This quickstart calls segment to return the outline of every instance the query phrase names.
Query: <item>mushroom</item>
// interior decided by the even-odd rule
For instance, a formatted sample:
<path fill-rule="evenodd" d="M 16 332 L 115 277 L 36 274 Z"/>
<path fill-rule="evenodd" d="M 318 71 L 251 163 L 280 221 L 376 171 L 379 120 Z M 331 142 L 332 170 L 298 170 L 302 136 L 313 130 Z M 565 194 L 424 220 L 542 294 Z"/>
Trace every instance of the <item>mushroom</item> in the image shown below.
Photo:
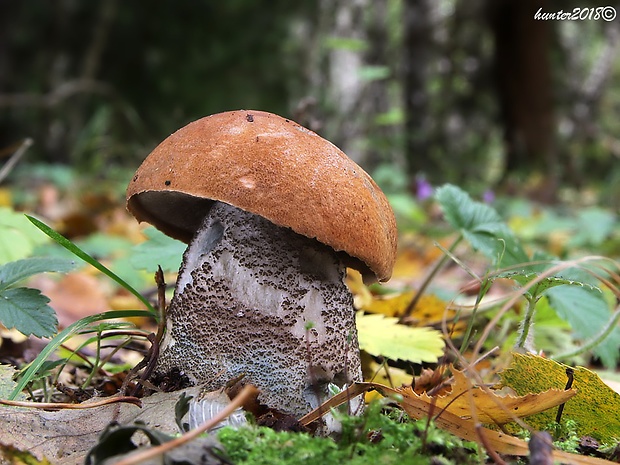
<path fill-rule="evenodd" d="M 127 188 L 127 207 L 138 221 L 147 221 L 172 237 L 189 243 L 167 313 L 167 323 L 155 372 L 161 374 L 182 372 L 193 382 L 213 391 L 238 376 L 260 388 L 259 402 L 298 418 L 328 399 L 330 383 L 340 388 L 362 379 L 352 296 L 344 282 L 347 267 L 357 268 L 368 282 L 389 280 L 396 254 L 396 230 L 394 214 L 386 198 L 370 176 L 331 143 L 293 121 L 263 111 L 232 111 L 209 116 L 191 123 L 169 136 L 144 160 Z"/>

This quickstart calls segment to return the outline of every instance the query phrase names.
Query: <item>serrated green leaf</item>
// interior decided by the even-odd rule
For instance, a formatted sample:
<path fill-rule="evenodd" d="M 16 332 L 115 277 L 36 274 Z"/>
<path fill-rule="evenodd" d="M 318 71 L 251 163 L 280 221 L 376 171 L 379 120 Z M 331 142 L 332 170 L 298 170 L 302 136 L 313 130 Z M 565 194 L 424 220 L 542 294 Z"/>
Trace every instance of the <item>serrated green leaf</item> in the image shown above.
<path fill-rule="evenodd" d="M 46 272 L 68 272 L 75 268 L 76 264 L 75 261 L 52 257 L 32 257 L 11 262 L 0 266 L 0 291 L 9 287 L 33 275 Z"/>
<path fill-rule="evenodd" d="M 0 263 L 4 263 L 24 258 L 31 254 L 35 246 L 46 242 L 47 238 L 39 233 L 30 223 L 23 214 L 18 213 L 6 207 L 0 207 Z"/>
<path fill-rule="evenodd" d="M 403 325 L 398 323 L 398 318 L 385 317 L 380 314 L 366 314 L 358 311 L 356 319 L 360 349 L 372 355 L 385 357 L 394 360 L 403 360 L 415 363 L 427 362 L 432 363 L 437 362 L 438 358 L 443 355 L 444 341 L 440 332 L 426 327 L 417 328 Z"/>
<path fill-rule="evenodd" d="M 439 187 L 436 191 L 435 197 L 440 204 L 442 208 L 447 221 L 456 229 L 470 230 L 474 230 L 482 225 L 493 223 L 499 223 L 502 221 L 500 216 L 494 209 L 487 205 L 473 200 L 467 193 L 455 186 L 449 184 Z"/>
<path fill-rule="evenodd" d="M 156 270 L 158 265 L 161 266 L 162 270 L 174 272 L 179 270 L 183 254 L 187 245 L 177 240 L 172 239 L 153 227 L 148 227 L 144 232 L 148 239 L 147 241 L 135 246 L 131 255 L 130 263 L 137 269 L 144 269 L 150 271 Z"/>
<path fill-rule="evenodd" d="M 549 289 L 562 285 L 576 286 L 584 288 L 589 291 L 594 292 L 602 292 L 598 288 L 590 284 L 557 276 L 550 276 L 542 279 L 528 291 L 528 295 L 540 295 Z M 499 275 L 499 277 L 512 279 L 524 287 L 539 277 L 541 273 L 535 272 L 507 272 Z"/>
<path fill-rule="evenodd" d="M 492 260 L 495 266 L 508 266 L 527 262 L 529 258 L 527 254 L 516 237 L 493 208 L 483 203 L 472 200 L 468 194 L 455 186 L 445 185 L 436 190 L 436 197 L 442 208 L 446 219 L 452 227 L 458 229 L 474 248 Z"/>
<path fill-rule="evenodd" d="M 17 372 L 13 366 L 0 364 L 0 399 L 7 399 L 10 395 L 16 385 L 14 378 Z M 26 396 L 22 393 L 14 400 L 25 400 Z"/>
<path fill-rule="evenodd" d="M 9 329 L 14 328 L 23 334 L 27 335 L 31 334 L 38 337 L 49 337 L 55 333 L 58 322 L 54 310 L 48 306 L 49 300 L 46 296 L 42 295 L 39 290 L 26 288 L 5 289 L 0 294 L 0 322 Z"/>
<path fill-rule="evenodd" d="M 587 340 L 592 338 L 599 334 L 611 318 L 611 313 L 608 305 L 601 291 L 594 291 L 586 287 L 561 286 L 549 289 L 546 294 L 552 307 L 558 314 L 562 318 L 570 324 L 574 332 L 579 338 Z M 618 360 L 620 350 L 620 328 L 616 328 L 594 351 L 606 367 L 615 366 Z"/>

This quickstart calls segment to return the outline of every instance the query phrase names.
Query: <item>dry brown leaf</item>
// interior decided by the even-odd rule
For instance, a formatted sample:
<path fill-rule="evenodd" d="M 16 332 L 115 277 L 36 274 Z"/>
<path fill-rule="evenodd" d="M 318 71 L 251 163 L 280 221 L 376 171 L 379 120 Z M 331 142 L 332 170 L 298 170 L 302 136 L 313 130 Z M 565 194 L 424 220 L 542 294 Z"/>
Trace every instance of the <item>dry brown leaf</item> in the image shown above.
<path fill-rule="evenodd" d="M 480 434 L 484 437 L 484 443 L 500 454 L 523 456 L 530 454 L 527 442 L 509 435 L 482 427 L 477 428 L 475 423 L 470 419 L 465 419 L 445 410 L 439 414 L 438 410 L 417 396 L 413 397 L 404 396 L 399 390 L 385 387 L 379 390 L 389 395 L 402 394 L 402 400 L 400 404 L 410 417 L 417 419 L 427 417 L 432 411 L 434 421 L 437 426 L 465 440 L 480 442 Z M 553 458 L 564 463 L 591 465 L 611 465 L 613 462 L 593 457 L 588 457 L 561 451 L 553 451 Z"/>
<path fill-rule="evenodd" d="M 475 408 L 478 421 L 485 424 L 502 424 L 513 421 L 515 417 L 520 418 L 547 410 L 565 402 L 576 394 L 576 390 L 566 390 L 552 389 L 536 394 L 529 394 L 524 396 L 498 395 L 489 390 L 485 390 L 479 387 L 472 387 L 469 381 L 463 372 L 453 369 L 454 382 L 450 392 L 443 396 L 430 397 L 425 393 L 418 395 L 409 388 L 397 389 L 401 394 L 409 397 L 417 396 L 429 404 L 432 400 L 439 409 L 445 409 L 458 416 L 465 419 L 472 419 L 472 401 Z M 470 394 L 465 395 L 469 390 Z"/>
<path fill-rule="evenodd" d="M 414 386 L 412 386 L 414 393 L 421 394 L 433 390 L 434 395 L 442 395 L 451 387 L 444 382 L 444 371 L 442 366 L 434 370 L 429 368 L 422 369 L 420 375 L 415 378 Z"/>
<path fill-rule="evenodd" d="M 30 452 L 39 459 L 46 457 L 53 463 L 61 463 L 65 465 L 75 465 L 82 464 L 87 453 L 97 442 L 100 434 L 110 422 L 116 421 L 122 424 L 129 424 L 136 420 L 142 421 L 148 426 L 170 434 L 179 432 L 174 419 L 174 407 L 180 396 L 180 391 L 170 393 L 159 393 L 142 399 L 142 409 L 132 404 L 112 404 L 85 410 L 63 410 L 52 412 L 34 409 L 0 406 L 0 445 Z M 196 396 L 201 387 L 195 387 L 185 391 L 190 395 Z M 3 463 L 0 453 L 0 464 Z"/>

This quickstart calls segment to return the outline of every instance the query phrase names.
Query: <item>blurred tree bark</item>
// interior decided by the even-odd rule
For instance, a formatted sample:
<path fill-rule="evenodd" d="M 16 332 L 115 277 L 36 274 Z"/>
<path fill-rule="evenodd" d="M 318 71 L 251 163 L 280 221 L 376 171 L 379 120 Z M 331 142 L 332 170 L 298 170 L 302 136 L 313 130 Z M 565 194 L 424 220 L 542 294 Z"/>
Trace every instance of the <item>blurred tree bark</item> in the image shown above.
<path fill-rule="evenodd" d="M 306 125 L 337 145 L 351 158 L 371 172 L 385 157 L 386 145 L 394 144 L 399 129 L 393 125 L 380 125 L 378 119 L 392 109 L 388 89 L 390 79 L 395 79 L 395 67 L 390 60 L 391 47 L 389 34 L 390 20 L 388 13 L 388 0 L 321 0 L 315 21 L 309 24 L 312 31 L 308 36 L 306 53 L 309 87 L 308 98 L 300 97 L 294 116 L 301 123 Z"/>
<path fill-rule="evenodd" d="M 517 171 L 528 172 L 539 170 L 544 176 L 544 191 L 539 192 L 543 199 L 550 200 L 554 197 L 558 181 L 561 175 L 555 148 L 555 125 L 552 77 L 550 57 L 551 47 L 551 21 L 535 20 L 534 13 L 540 8 L 547 12 L 553 10 L 547 1 L 525 0 L 489 0 L 489 16 L 494 38 L 495 48 L 494 58 L 496 83 L 502 118 L 506 149 L 506 173 Z"/>
<path fill-rule="evenodd" d="M 332 121 L 338 129 L 334 139 L 340 142 L 342 149 L 355 161 L 363 163 L 362 149 L 356 144 L 361 134 L 362 119 L 359 112 L 363 103 L 362 96 L 365 85 L 361 78 L 361 70 L 364 65 L 364 52 L 367 42 L 366 28 L 364 26 L 364 13 L 368 6 L 369 0 L 324 0 L 322 4 L 324 15 L 329 15 L 333 20 L 330 37 L 341 40 L 333 43 L 328 52 L 328 90 L 327 101 L 332 105 L 334 118 Z"/>
<path fill-rule="evenodd" d="M 403 77 L 405 150 L 408 170 L 411 175 L 428 172 L 431 167 L 429 161 L 430 122 L 429 99 L 427 88 L 427 82 L 433 45 L 432 40 L 432 25 L 430 16 L 432 0 L 403 0 L 403 21 L 404 25 L 403 40 L 403 62 L 402 69 Z"/>

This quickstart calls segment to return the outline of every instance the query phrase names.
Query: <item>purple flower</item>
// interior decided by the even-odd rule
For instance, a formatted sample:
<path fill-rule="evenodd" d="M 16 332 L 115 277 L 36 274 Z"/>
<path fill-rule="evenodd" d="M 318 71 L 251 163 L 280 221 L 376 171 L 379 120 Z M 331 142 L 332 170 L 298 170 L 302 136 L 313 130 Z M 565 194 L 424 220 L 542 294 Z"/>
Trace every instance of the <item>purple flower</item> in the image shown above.
<path fill-rule="evenodd" d="M 416 189 L 417 187 L 416 195 L 419 200 L 423 200 L 427 199 L 433 195 L 433 188 L 431 184 L 427 180 L 423 178 L 416 179 Z"/>
<path fill-rule="evenodd" d="M 494 202 L 495 198 L 495 194 L 492 190 L 488 189 L 484 192 L 482 198 L 485 203 L 490 204 Z"/>

